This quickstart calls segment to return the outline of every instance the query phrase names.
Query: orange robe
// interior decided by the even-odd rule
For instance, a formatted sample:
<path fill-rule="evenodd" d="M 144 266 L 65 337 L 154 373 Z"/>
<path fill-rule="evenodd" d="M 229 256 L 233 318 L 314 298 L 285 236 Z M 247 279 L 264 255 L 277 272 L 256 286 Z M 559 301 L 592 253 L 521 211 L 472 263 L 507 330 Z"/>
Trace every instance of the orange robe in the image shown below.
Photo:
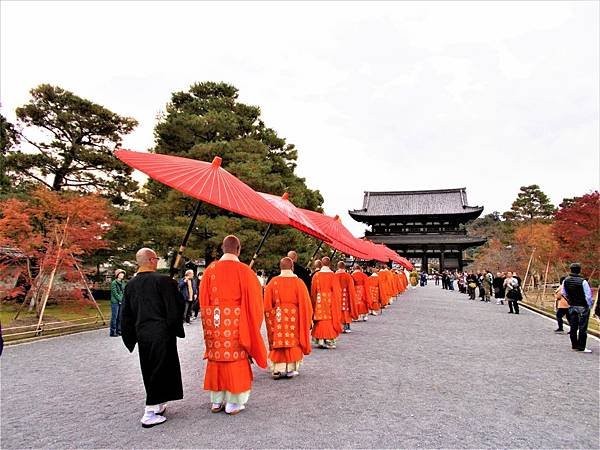
<path fill-rule="evenodd" d="M 351 274 L 354 281 L 356 294 L 357 314 L 361 315 L 368 314 L 369 310 L 370 300 L 370 293 L 367 287 L 368 275 L 367 275 L 361 271 L 356 271 Z"/>
<path fill-rule="evenodd" d="M 341 319 L 341 291 L 338 279 L 336 277 L 334 272 L 322 269 L 313 275 L 311 286 L 311 295 L 315 325 L 312 330 L 312 336 L 316 339 L 334 339 L 342 332 Z"/>
<path fill-rule="evenodd" d="M 374 311 L 379 311 L 381 308 L 380 285 L 379 276 L 376 274 L 372 274 L 367 280 L 367 286 L 369 290 L 371 303 L 370 302 L 369 308 Z"/>
<path fill-rule="evenodd" d="M 403 269 L 403 271 L 400 272 L 400 275 L 403 287 L 403 292 L 407 288 L 409 283 L 406 274 Z"/>
<path fill-rule="evenodd" d="M 245 392 L 251 389 L 253 377 L 249 357 L 253 358 L 260 367 L 267 368 L 267 354 L 261 334 L 261 327 L 263 319 L 263 311 L 262 288 L 254 272 L 245 264 L 238 261 L 222 260 L 211 263 L 204 273 L 200 285 L 200 303 L 206 350 L 203 358 L 208 359 L 203 389 L 211 391 L 228 391 L 234 394 Z"/>
<path fill-rule="evenodd" d="M 358 319 L 358 316 L 356 300 L 356 292 L 353 279 L 351 275 L 345 271 L 337 271 L 335 274 L 340 285 L 342 299 L 341 310 L 341 322 L 348 324 L 352 322 L 352 319 Z"/>
<path fill-rule="evenodd" d="M 311 352 L 310 329 L 312 318 L 312 307 L 310 297 L 306 286 L 302 280 L 296 276 L 276 276 L 268 283 L 265 289 L 264 307 L 269 345 L 269 359 L 274 363 L 288 363 L 300 361 Z"/>
<path fill-rule="evenodd" d="M 389 305 L 391 297 L 393 296 L 390 275 L 392 274 L 387 270 L 380 270 L 378 273 L 379 278 L 380 298 L 382 306 L 385 307 Z"/>
<path fill-rule="evenodd" d="M 394 271 L 391 272 L 392 278 L 391 276 L 392 281 L 394 296 L 398 295 L 400 292 L 400 284 L 398 276 L 398 274 Z"/>

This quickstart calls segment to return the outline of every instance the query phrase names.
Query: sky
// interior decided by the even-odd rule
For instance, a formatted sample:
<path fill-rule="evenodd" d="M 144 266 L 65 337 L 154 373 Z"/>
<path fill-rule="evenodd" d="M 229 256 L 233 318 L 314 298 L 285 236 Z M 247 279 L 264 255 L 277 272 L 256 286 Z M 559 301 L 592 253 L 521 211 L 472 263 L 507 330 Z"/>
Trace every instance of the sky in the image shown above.
<path fill-rule="evenodd" d="M 29 90 L 42 83 L 54 84 L 140 122 L 138 128 L 123 140 L 123 147 L 145 152 L 154 145 L 153 129 L 172 92 L 186 90 L 197 81 L 224 81 L 239 88 L 241 102 L 260 106 L 264 122 L 299 150 L 297 174 L 305 178 L 308 186 L 323 193 L 325 213 L 337 215 L 355 235 L 361 235 L 365 226 L 350 219 L 347 210 L 362 208 L 363 192 L 466 187 L 470 205 L 486 207 L 484 213 L 507 211 L 522 185 L 538 184 L 554 203 L 598 189 L 600 181 L 599 2 L 276 2 L 26 2 L 0 2 L 0 111 L 12 122 L 15 108 L 29 102 Z"/>

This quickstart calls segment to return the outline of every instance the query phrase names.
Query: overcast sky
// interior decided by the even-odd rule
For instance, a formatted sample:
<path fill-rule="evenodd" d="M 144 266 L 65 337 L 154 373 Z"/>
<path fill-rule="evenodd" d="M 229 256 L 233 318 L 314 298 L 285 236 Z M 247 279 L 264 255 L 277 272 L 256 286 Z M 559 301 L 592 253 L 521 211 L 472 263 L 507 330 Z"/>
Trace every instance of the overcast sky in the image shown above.
<path fill-rule="evenodd" d="M 240 101 L 260 106 L 265 123 L 299 148 L 298 173 L 323 194 L 326 214 L 338 214 L 357 236 L 365 228 L 348 217 L 347 210 L 361 208 L 364 190 L 404 190 L 466 187 L 470 204 L 485 206 L 485 213 L 508 210 L 521 185 L 539 184 L 554 202 L 599 188 L 599 40 L 599 2 L 481 2 L 367 3 L 353 2 L 311 3 L 75 2 L 1 2 L 1 93 L 2 113 L 12 121 L 16 107 L 28 102 L 30 89 L 42 83 L 55 84 L 140 122 L 139 128 L 124 140 L 124 147 L 144 151 L 153 146 L 153 126 L 173 91 L 186 90 L 192 83 L 205 80 L 230 82 L 240 90 Z"/>

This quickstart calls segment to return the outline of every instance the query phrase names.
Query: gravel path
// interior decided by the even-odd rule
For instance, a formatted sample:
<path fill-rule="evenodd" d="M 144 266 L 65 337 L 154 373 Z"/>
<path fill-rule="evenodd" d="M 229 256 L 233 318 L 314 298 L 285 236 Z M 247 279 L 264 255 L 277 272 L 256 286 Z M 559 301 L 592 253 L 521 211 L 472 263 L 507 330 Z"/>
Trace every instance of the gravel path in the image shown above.
<path fill-rule="evenodd" d="M 151 429 L 142 429 L 139 422 L 143 409 L 144 393 L 136 354 L 129 354 L 119 339 L 108 337 L 105 329 L 5 348 L 1 361 L 1 448 L 241 448 L 354 448 L 599 448 L 599 347 L 597 339 L 588 339 L 594 354 L 578 354 L 571 351 L 568 336 L 553 334 L 554 323 L 527 310 L 516 316 L 507 314 L 507 307 L 467 300 L 464 295 L 430 286 L 408 291 L 381 316 L 352 326 L 354 333 L 340 337 L 337 351 L 315 350 L 306 360 L 300 378 L 274 381 L 263 371 L 255 368 L 255 385 L 247 410 L 235 417 L 210 413 L 207 394 L 202 391 L 203 369 L 200 323 L 186 327 L 187 338 L 179 341 L 185 400 L 169 404 L 167 423 Z"/>

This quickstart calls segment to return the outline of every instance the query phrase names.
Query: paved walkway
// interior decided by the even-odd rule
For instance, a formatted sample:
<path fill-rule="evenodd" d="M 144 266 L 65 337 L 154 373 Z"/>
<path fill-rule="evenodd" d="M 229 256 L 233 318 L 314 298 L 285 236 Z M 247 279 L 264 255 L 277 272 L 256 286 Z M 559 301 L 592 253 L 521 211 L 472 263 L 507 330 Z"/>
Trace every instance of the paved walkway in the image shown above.
<path fill-rule="evenodd" d="M 200 326 L 197 322 L 186 328 L 189 337 L 179 341 L 185 399 L 170 405 L 166 424 L 145 430 L 139 424 L 144 397 L 136 354 L 129 354 L 119 339 L 109 338 L 106 329 L 5 348 L 1 362 L 1 448 L 189 448 L 193 447 L 298 448 L 349 447 L 372 448 L 408 447 L 481 448 L 599 448 L 599 344 L 590 338 L 591 355 L 572 353 L 567 335 L 554 335 L 554 323 L 527 310 L 518 316 L 507 314 L 507 307 L 470 301 L 463 295 L 431 286 L 408 291 L 382 316 L 352 326 L 355 333 L 341 336 L 337 351 L 316 350 L 306 360 L 301 376 L 293 380 L 272 381 L 266 372 L 255 369 L 255 386 L 247 410 L 235 417 L 210 413 L 207 394 L 202 391 L 203 368 Z"/>

